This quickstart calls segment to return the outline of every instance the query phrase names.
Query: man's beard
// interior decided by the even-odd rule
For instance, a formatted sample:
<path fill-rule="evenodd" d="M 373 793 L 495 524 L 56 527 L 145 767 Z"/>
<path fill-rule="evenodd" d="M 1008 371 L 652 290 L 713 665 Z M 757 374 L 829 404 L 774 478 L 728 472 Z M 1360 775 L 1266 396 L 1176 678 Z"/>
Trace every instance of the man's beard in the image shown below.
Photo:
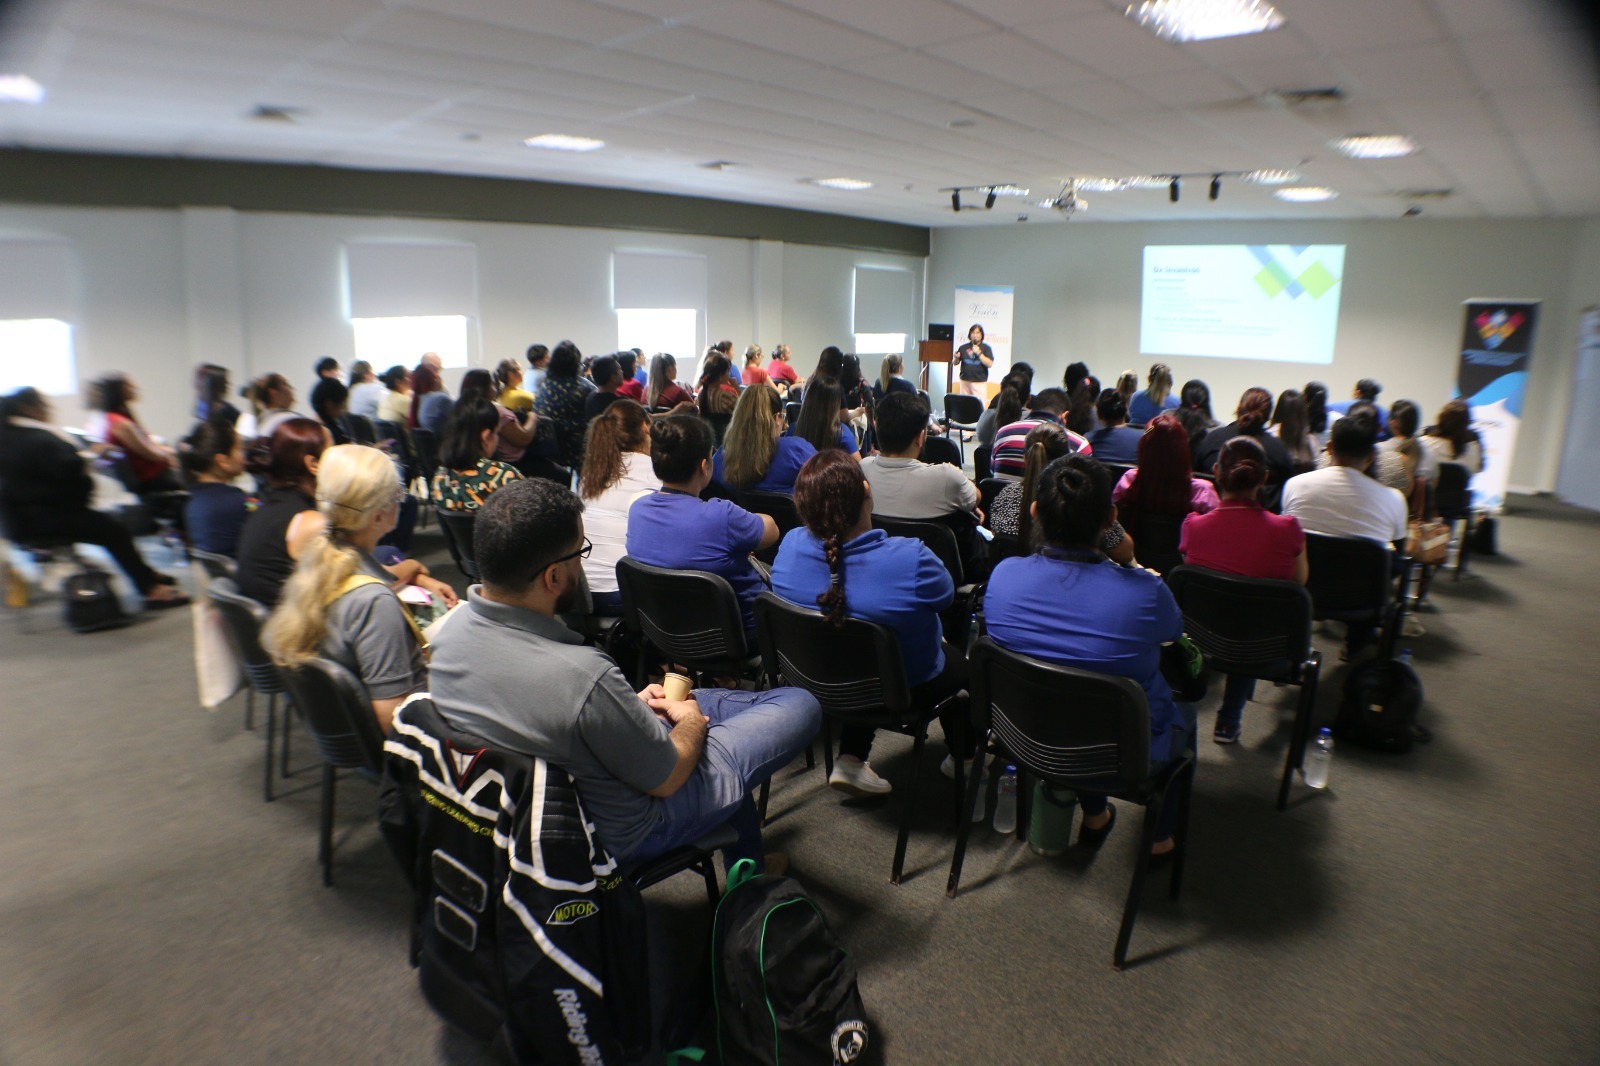
<path fill-rule="evenodd" d="M 575 585 L 569 587 L 561 593 L 555 604 L 555 614 L 564 615 L 572 612 L 578 603 L 579 595 L 579 590 Z"/>

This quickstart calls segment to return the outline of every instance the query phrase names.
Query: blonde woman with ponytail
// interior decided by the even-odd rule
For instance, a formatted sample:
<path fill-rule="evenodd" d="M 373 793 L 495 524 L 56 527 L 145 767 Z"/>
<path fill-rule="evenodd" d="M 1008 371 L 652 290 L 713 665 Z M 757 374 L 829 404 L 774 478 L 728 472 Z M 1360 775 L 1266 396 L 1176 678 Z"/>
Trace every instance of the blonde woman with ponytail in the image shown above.
<path fill-rule="evenodd" d="M 342 664 L 363 682 L 380 727 L 388 733 L 394 711 L 406 696 L 428 686 L 423 641 L 407 610 L 389 586 L 394 577 L 372 557 L 379 540 L 395 527 L 404 493 L 391 459 L 382 452 L 368 446 L 342 445 L 324 451 L 317 470 L 315 502 L 326 528 L 301 551 L 297 566 L 263 632 L 262 644 L 280 666 L 294 667 L 320 656 Z"/>
<path fill-rule="evenodd" d="M 650 455 L 650 417 L 641 405 L 630 399 L 617 399 L 591 422 L 587 434 L 585 453 L 580 476 L 580 496 L 585 501 L 584 530 L 592 544 L 592 552 L 582 560 L 595 614 L 612 617 L 621 615 L 621 599 L 615 571 L 616 564 L 626 553 L 628 510 L 636 499 L 660 489 L 662 482 L 653 472 Z"/>
<path fill-rule="evenodd" d="M 990 529 L 998 535 L 1017 537 L 1023 554 L 1029 554 L 1039 546 L 1033 524 L 1032 505 L 1036 498 L 1036 488 L 1040 472 L 1054 460 L 1073 453 L 1071 440 L 1059 424 L 1045 423 L 1030 431 L 1025 441 L 1025 462 L 1023 480 L 1007 484 L 995 498 L 990 511 Z M 1134 560 L 1134 541 L 1114 519 L 1098 547 L 1115 562 L 1130 566 Z"/>

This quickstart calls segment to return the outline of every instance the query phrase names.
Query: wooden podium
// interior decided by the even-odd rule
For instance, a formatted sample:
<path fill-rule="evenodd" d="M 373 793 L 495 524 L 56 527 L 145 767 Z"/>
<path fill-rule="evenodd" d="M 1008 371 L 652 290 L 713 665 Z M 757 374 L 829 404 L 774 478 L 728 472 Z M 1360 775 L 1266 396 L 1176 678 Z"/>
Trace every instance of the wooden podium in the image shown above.
<path fill-rule="evenodd" d="M 928 391 L 930 364 L 941 363 L 946 366 L 946 379 L 945 392 L 949 393 L 953 388 L 953 340 L 920 340 L 919 345 L 918 358 L 921 365 L 920 374 L 920 387 L 924 392 Z"/>

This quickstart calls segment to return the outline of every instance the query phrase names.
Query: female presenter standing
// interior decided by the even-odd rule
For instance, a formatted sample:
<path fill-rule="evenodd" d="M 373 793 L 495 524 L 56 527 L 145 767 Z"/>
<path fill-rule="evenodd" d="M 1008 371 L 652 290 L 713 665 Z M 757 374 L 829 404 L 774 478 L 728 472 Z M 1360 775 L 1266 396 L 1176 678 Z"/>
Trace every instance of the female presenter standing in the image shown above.
<path fill-rule="evenodd" d="M 968 342 L 956 353 L 960 365 L 959 378 L 959 391 L 963 394 L 986 399 L 986 391 L 983 386 L 987 382 L 989 370 L 994 364 L 993 351 L 985 341 L 985 333 L 981 324 L 973 324 L 968 331 Z"/>

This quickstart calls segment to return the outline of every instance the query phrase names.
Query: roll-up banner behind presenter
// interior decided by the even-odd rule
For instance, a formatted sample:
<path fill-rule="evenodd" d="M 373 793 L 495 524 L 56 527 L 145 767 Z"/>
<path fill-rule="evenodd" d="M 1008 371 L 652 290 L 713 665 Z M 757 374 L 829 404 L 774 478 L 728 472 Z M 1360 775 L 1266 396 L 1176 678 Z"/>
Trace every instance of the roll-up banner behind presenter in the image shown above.
<path fill-rule="evenodd" d="M 997 285 L 963 285 L 955 287 L 954 302 L 955 358 L 958 364 L 957 375 L 959 379 L 962 348 L 968 344 L 972 327 L 976 325 L 982 328 L 982 342 L 989 347 L 994 366 L 987 368 L 987 378 L 972 392 L 981 396 L 986 401 L 998 392 L 1000 382 L 1011 367 L 1014 287 Z"/>
<path fill-rule="evenodd" d="M 1492 511 L 1502 510 L 1509 481 L 1509 473 L 1521 419 L 1539 301 L 1523 300 L 1474 299 L 1463 302 L 1464 320 L 1456 393 L 1471 409 L 1472 428 L 1480 435 L 1484 468 L 1471 481 L 1475 507 Z"/>

